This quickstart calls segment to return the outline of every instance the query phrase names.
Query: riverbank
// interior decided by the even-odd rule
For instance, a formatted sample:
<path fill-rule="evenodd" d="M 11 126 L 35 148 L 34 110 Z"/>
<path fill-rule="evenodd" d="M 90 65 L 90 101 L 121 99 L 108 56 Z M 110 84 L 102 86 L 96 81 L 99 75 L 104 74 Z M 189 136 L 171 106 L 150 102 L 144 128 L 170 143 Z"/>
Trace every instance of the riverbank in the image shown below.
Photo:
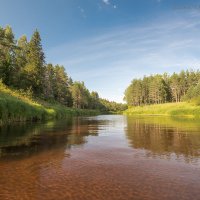
<path fill-rule="evenodd" d="M 178 102 L 180 103 L 175 103 L 157 104 L 153 105 L 141 106 L 130 107 L 122 114 L 129 115 L 156 115 L 175 116 L 179 116 L 195 118 L 200 117 L 200 106 L 193 103 L 183 102 Z"/>
<path fill-rule="evenodd" d="M 40 101 L 36 101 L 34 100 L 26 94 L 22 92 L 18 91 L 12 90 L 4 85 L 5 84 L 0 83 L 0 124 L 11 123 L 9 122 L 28 121 L 48 120 L 51 119 L 61 119 L 65 118 L 69 116 L 90 115 L 96 115 L 101 113 L 97 110 L 93 110 L 81 109 L 69 108 L 60 104 L 51 104 L 47 102 Z"/>

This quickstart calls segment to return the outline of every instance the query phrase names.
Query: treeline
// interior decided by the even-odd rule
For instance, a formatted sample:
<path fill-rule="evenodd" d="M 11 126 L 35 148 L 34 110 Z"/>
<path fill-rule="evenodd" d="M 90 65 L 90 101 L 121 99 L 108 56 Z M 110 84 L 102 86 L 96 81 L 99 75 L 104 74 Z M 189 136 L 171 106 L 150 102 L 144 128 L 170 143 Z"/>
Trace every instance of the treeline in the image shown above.
<path fill-rule="evenodd" d="M 40 34 L 38 30 L 34 31 L 34 33 L 29 41 L 25 35 L 16 40 L 13 32 L 11 26 L 7 26 L 4 28 L 0 26 L 0 78 L 4 84 L 14 89 L 21 90 L 34 98 L 41 99 L 47 101 L 53 102 L 57 102 L 64 105 L 68 107 L 80 108 L 85 109 L 98 109 L 107 112 L 107 111 L 124 110 L 126 106 L 114 102 L 110 102 L 104 99 L 100 98 L 97 92 L 90 92 L 85 86 L 83 82 L 73 81 L 68 75 L 65 71 L 65 67 L 58 65 L 47 64 L 45 61 L 45 55 L 42 46 Z"/>
<path fill-rule="evenodd" d="M 179 73 L 174 73 L 171 75 L 165 73 L 161 75 L 158 74 L 149 76 L 145 76 L 141 79 L 134 79 L 125 91 L 125 96 L 124 98 L 129 106 L 137 106 L 142 105 L 157 104 L 171 102 L 178 102 L 187 100 L 191 99 L 200 95 L 200 71 L 188 70 L 184 71 L 184 70 Z"/>

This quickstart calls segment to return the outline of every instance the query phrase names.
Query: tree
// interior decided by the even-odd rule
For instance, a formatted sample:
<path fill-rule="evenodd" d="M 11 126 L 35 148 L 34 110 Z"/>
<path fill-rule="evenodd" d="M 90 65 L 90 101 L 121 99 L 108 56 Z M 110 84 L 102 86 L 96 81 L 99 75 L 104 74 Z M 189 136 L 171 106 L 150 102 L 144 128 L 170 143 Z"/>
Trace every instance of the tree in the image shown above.
<path fill-rule="evenodd" d="M 158 74 L 149 76 L 150 77 L 143 77 L 143 79 L 134 79 L 125 91 L 125 95 L 124 100 L 126 100 L 127 104 L 132 106 L 148 104 L 154 104 L 170 102 L 174 101 L 179 102 L 187 92 L 189 87 L 188 88 L 189 82 L 192 86 L 196 86 L 197 83 L 200 78 L 200 72 L 198 71 L 195 72 L 191 71 L 182 71 L 178 74 L 174 73 L 170 76 L 166 73 L 165 73 L 161 75 Z"/>
<path fill-rule="evenodd" d="M 111 102 L 107 100 L 99 98 L 98 92 L 91 92 L 85 87 L 84 82 L 74 82 L 68 75 L 65 71 L 64 67 L 59 65 L 45 64 L 45 58 L 44 53 L 42 47 L 40 35 L 36 29 L 29 42 L 25 34 L 16 41 L 10 25 L 4 28 L 0 27 L 0 78 L 3 83 L 7 85 L 16 89 L 24 90 L 25 94 L 32 93 L 34 98 L 37 97 L 41 99 L 57 103 L 60 103 L 67 106 L 73 106 L 77 108 L 82 108 L 99 109 L 105 111 L 116 111 L 119 109 L 125 109 L 124 104 L 119 104 L 115 102 Z M 140 105 L 145 97 L 140 98 L 141 86 L 141 80 L 137 81 L 138 87 L 134 87 L 135 91 L 138 90 L 138 93 L 136 98 Z"/>
<path fill-rule="evenodd" d="M 10 26 L 6 26 L 6 29 L 0 28 L 0 77 L 5 84 L 9 86 L 13 85 L 12 84 L 12 77 L 14 76 L 15 60 L 15 53 L 16 43 L 12 29 Z"/>
<path fill-rule="evenodd" d="M 87 108 L 89 102 L 89 98 L 90 96 L 89 92 L 86 88 L 84 84 L 84 82 L 74 82 L 71 88 L 73 102 L 73 106 L 76 108 Z"/>
<path fill-rule="evenodd" d="M 53 100 L 55 99 L 54 95 L 55 91 L 54 91 L 56 86 L 53 85 L 57 84 L 54 82 L 56 81 L 55 78 L 55 70 L 53 65 L 51 64 L 47 64 L 45 67 L 44 83 L 45 90 L 44 91 L 44 96 L 47 101 L 47 99 L 49 100 Z"/>
<path fill-rule="evenodd" d="M 186 93 L 186 92 L 188 89 L 187 79 L 186 74 L 184 70 L 182 70 L 179 75 L 180 79 L 180 83 L 179 81 L 180 87 L 181 97 L 187 94 Z"/>
<path fill-rule="evenodd" d="M 28 44 L 27 38 L 24 34 L 18 41 L 17 43 L 18 47 L 15 51 L 15 57 L 16 55 L 15 62 L 15 76 L 13 80 L 13 86 L 17 88 L 26 88 L 26 84 L 25 79 L 26 78 L 24 72 L 24 67 L 26 66 L 27 62 Z"/>
<path fill-rule="evenodd" d="M 99 109 L 99 103 L 100 105 L 99 98 L 99 94 L 96 92 L 92 91 L 90 95 L 91 98 L 90 103 L 90 108 L 93 109 Z"/>
<path fill-rule="evenodd" d="M 200 96 L 200 81 L 195 87 L 194 85 L 190 87 L 187 91 L 186 95 L 184 96 L 184 100 L 190 100 L 194 98 L 196 98 Z"/>
<path fill-rule="evenodd" d="M 125 92 L 125 99 L 129 105 L 133 105 L 138 106 L 142 104 L 143 100 L 143 93 L 142 80 L 138 79 L 134 79 L 131 84 L 127 89 Z"/>
<path fill-rule="evenodd" d="M 180 102 L 181 96 L 181 91 L 180 80 L 180 76 L 179 78 L 178 74 L 174 73 L 173 74 L 170 79 L 170 85 L 172 93 L 173 100 L 175 100 L 175 102 Z"/>
<path fill-rule="evenodd" d="M 42 47 L 40 35 L 38 31 L 36 30 L 33 34 L 29 43 L 28 44 L 27 61 L 24 71 L 26 78 L 26 88 L 32 88 L 33 92 L 35 95 L 36 96 L 42 96 L 44 92 L 43 84 L 44 78 L 44 70 L 45 58 L 44 53 Z"/>
<path fill-rule="evenodd" d="M 52 82 L 54 96 L 55 100 L 56 100 L 61 103 L 65 105 L 70 106 L 72 105 L 72 99 L 69 87 L 69 79 L 67 75 L 63 66 L 56 65 L 54 69 L 54 73 L 53 84 Z"/>

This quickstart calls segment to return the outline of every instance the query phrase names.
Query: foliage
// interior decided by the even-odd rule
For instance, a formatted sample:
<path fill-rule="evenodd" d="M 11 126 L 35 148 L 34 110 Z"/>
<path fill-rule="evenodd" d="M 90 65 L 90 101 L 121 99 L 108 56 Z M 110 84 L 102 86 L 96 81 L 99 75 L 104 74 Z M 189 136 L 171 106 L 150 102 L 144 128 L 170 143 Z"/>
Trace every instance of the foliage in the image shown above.
<path fill-rule="evenodd" d="M 188 100 L 195 99 L 199 97 L 200 97 L 200 81 L 198 84 L 190 87 L 187 92 L 184 98 L 184 100 Z"/>
<path fill-rule="evenodd" d="M 83 82 L 74 82 L 71 87 L 71 90 L 73 102 L 73 106 L 76 108 L 84 108 L 88 107 L 90 99 L 90 94 L 88 90 L 85 86 Z"/>
<path fill-rule="evenodd" d="M 16 40 L 12 31 L 11 27 L 8 26 L 4 28 L 0 27 L 0 78 L 2 81 L 2 83 L 14 89 L 22 92 L 26 94 L 28 93 L 30 97 L 39 100 L 49 101 L 48 102 L 61 104 L 68 107 L 72 107 L 78 109 L 90 109 L 106 111 L 120 111 L 125 109 L 125 106 L 118 104 L 114 102 L 110 102 L 106 100 L 100 99 L 97 92 L 90 92 L 85 86 L 84 82 L 73 81 L 68 75 L 65 71 L 64 66 L 50 64 L 46 64 L 44 52 L 42 47 L 42 43 L 39 31 L 35 30 L 30 40 L 30 42 L 25 35 Z"/>
<path fill-rule="evenodd" d="M 60 104 L 52 104 L 45 102 L 39 101 L 41 102 L 37 102 L 30 98 L 25 92 L 13 90 L 10 89 L 1 82 L 0 83 L 0 123 L 6 123 L 16 121 L 31 121 L 49 119 L 58 119 L 65 118 L 70 115 L 93 115 L 98 114 L 98 111 L 94 110 L 85 110 L 70 108 L 68 108 Z"/>
<path fill-rule="evenodd" d="M 183 100 L 187 100 L 200 95 L 200 84 L 198 84 L 200 77 L 200 71 L 186 70 L 188 71 L 182 71 L 179 73 L 173 73 L 171 76 L 166 73 L 160 75 L 158 74 L 149 76 L 142 79 L 134 79 L 128 87 L 125 92 L 125 96 L 124 98 L 129 106 L 137 106 L 144 105 L 157 104 L 171 102 L 179 102 Z"/>
<path fill-rule="evenodd" d="M 101 110 L 101 111 L 106 113 L 110 112 L 113 113 L 111 112 L 116 113 L 120 113 L 128 108 L 126 104 L 121 103 L 117 103 L 113 101 L 109 101 L 105 99 L 100 98 L 99 101 L 100 102 L 99 106 L 99 110 Z"/>

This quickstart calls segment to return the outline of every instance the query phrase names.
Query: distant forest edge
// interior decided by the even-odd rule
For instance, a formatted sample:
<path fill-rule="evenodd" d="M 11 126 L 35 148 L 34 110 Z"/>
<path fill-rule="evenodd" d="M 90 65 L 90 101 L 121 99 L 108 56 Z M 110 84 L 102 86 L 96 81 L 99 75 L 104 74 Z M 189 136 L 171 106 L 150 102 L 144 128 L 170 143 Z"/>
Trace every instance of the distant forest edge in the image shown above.
<path fill-rule="evenodd" d="M 128 106 L 141 106 L 146 105 L 159 104 L 173 102 L 194 101 L 200 104 L 200 70 L 193 71 L 195 70 L 187 70 L 185 71 L 183 70 L 179 73 L 174 73 L 171 75 L 165 73 L 161 75 L 159 74 L 149 76 L 145 76 L 141 79 L 133 79 L 133 80 L 126 90 L 124 100 L 127 102 Z"/>
<path fill-rule="evenodd" d="M 196 118 L 200 118 L 200 74 L 199 70 L 186 70 L 179 73 L 174 73 L 171 75 L 165 73 L 161 75 L 157 74 L 157 75 L 146 76 L 141 79 L 134 79 L 125 91 L 125 95 L 124 99 L 126 100 L 129 107 L 123 114 L 130 115 L 159 115 L 176 116 L 180 116 Z"/>
<path fill-rule="evenodd" d="M 29 42 L 25 35 L 16 40 L 13 32 L 11 26 L 7 26 L 4 28 L 0 26 L 0 78 L 1 82 L 0 91 L 0 118 L 2 119 L 5 113 L 8 119 L 13 113 L 15 108 L 11 108 L 9 104 L 13 103 L 12 94 L 16 101 L 16 93 L 19 101 L 14 105 L 17 109 L 17 104 L 22 105 L 18 102 L 24 103 L 22 96 L 27 96 L 29 99 L 29 104 L 33 105 L 32 102 L 39 102 L 39 107 L 44 106 L 48 102 L 48 107 L 51 105 L 57 105 L 64 106 L 68 108 L 98 110 L 101 112 L 116 112 L 125 110 L 128 107 L 124 104 L 113 102 L 100 98 L 97 92 L 90 92 L 85 86 L 84 82 L 74 81 L 66 74 L 64 66 L 48 64 L 45 61 L 45 57 L 41 42 L 40 34 L 38 30 L 35 30 Z M 60 108 L 56 110 L 59 112 Z M 31 112 L 29 112 L 31 118 Z M 34 107 L 38 107 L 34 105 Z"/>

